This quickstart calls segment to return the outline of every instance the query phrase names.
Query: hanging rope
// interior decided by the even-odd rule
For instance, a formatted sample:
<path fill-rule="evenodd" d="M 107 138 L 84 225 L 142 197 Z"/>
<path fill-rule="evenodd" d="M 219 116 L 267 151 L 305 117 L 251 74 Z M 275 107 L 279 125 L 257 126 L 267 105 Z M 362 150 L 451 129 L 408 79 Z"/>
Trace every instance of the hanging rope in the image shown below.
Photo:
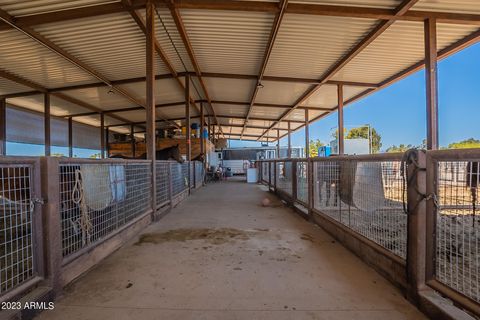
<path fill-rule="evenodd" d="M 81 170 L 77 169 L 75 171 L 75 182 L 72 193 L 72 201 L 80 207 L 80 211 L 81 213 L 79 218 L 76 222 L 80 227 L 82 231 L 82 238 L 83 246 L 90 244 L 91 240 L 91 231 L 93 227 L 88 211 L 84 196 L 84 192 L 82 180 L 82 175 Z"/>

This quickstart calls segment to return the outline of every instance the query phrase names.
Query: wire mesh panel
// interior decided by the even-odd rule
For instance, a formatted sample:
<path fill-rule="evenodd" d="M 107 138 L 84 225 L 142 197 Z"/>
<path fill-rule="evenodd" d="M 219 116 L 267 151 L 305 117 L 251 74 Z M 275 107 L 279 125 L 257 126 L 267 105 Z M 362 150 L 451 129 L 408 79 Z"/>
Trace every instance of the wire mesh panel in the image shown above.
<path fill-rule="evenodd" d="M 33 234 L 34 205 L 32 197 L 32 165 L 10 165 L 0 164 L 0 209 L 2 212 L 0 216 L 0 295 L 5 292 L 18 286 L 33 277 L 35 268 L 34 263 Z"/>
<path fill-rule="evenodd" d="M 261 171 L 262 175 L 262 180 L 263 182 L 268 184 L 269 178 L 269 163 L 267 162 L 263 162 L 261 163 L 262 169 Z"/>
<path fill-rule="evenodd" d="M 437 167 L 437 185 L 436 189 L 437 199 L 436 224 L 436 253 L 435 276 L 439 281 L 476 301 L 480 303 L 480 286 L 479 282 L 480 262 L 480 243 L 479 220 L 477 216 L 479 210 L 478 189 L 480 182 L 480 157 L 477 161 L 439 161 Z"/>
<path fill-rule="evenodd" d="M 290 195 L 292 195 L 292 164 L 291 160 L 290 162 L 285 161 L 283 162 L 277 162 L 276 164 L 277 168 L 276 173 L 276 188 Z"/>
<path fill-rule="evenodd" d="M 300 161 L 296 163 L 297 173 L 296 171 L 297 187 L 297 199 L 305 204 L 308 204 L 308 189 L 307 162 L 302 162 Z"/>
<path fill-rule="evenodd" d="M 314 208 L 338 221 L 353 230 L 378 244 L 402 258 L 406 258 L 407 230 L 407 216 L 403 210 L 403 203 L 405 191 L 403 187 L 403 180 L 400 169 L 401 161 L 368 161 L 330 160 L 314 162 Z"/>
<path fill-rule="evenodd" d="M 170 162 L 166 161 L 156 161 L 156 202 L 157 206 L 166 203 L 169 199 L 170 190 L 169 170 L 170 166 Z"/>
<path fill-rule="evenodd" d="M 176 162 L 171 162 L 170 165 L 172 184 L 172 195 L 175 196 L 179 194 L 188 189 L 189 183 L 188 178 L 188 174 L 189 162 L 180 163 Z"/>
<path fill-rule="evenodd" d="M 275 183 L 275 162 L 271 161 L 269 167 L 269 185 L 270 187 L 274 187 Z"/>
<path fill-rule="evenodd" d="M 60 176 L 60 200 L 62 231 L 62 241 L 63 257 L 68 256 L 83 248 L 96 243 L 130 221 L 146 212 L 150 209 L 150 202 L 151 164 L 147 162 L 139 162 L 131 163 L 127 161 L 110 163 L 96 162 L 62 163 L 59 168 Z"/>
<path fill-rule="evenodd" d="M 204 166 L 202 162 L 198 161 L 194 161 L 195 169 L 195 188 L 198 188 L 202 186 L 203 184 L 205 173 Z"/>

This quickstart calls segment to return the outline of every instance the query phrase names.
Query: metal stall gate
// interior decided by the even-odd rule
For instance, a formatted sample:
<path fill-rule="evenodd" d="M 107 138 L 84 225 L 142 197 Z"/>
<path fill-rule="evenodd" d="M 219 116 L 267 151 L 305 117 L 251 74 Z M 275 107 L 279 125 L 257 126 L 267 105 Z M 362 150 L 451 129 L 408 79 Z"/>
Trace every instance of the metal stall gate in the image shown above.
<path fill-rule="evenodd" d="M 44 276 L 43 264 L 42 233 L 42 221 L 41 208 L 37 204 L 42 201 L 37 197 L 41 194 L 40 187 L 40 163 L 38 159 L 22 157 L 16 158 L 10 157 L 0 159 L 0 208 L 1 212 L 0 218 L 0 301 L 6 301 L 32 286 Z"/>
<path fill-rule="evenodd" d="M 480 284 L 479 280 L 480 272 L 480 219 L 478 215 L 480 208 L 479 196 L 480 176 L 480 149 L 471 149 L 469 150 L 451 150 L 427 151 L 427 192 L 430 196 L 427 205 L 427 283 L 432 287 L 464 307 L 480 315 Z"/>

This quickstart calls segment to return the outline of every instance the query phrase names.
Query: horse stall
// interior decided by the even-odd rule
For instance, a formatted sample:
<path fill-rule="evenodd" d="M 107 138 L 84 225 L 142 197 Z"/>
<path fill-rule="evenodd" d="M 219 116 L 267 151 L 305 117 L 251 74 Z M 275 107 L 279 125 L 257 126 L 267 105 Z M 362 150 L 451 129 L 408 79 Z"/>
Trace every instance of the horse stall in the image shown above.
<path fill-rule="evenodd" d="M 108 157 L 117 156 L 121 156 L 133 158 L 138 158 L 146 153 L 146 149 L 145 142 L 135 142 L 135 146 L 134 149 L 131 141 L 129 142 L 112 142 L 108 144 Z M 185 138 L 157 138 L 156 143 L 156 150 L 158 151 L 172 147 L 178 146 L 181 155 L 186 159 L 186 155 L 187 151 Z M 201 157 L 201 147 L 200 138 L 191 138 L 191 159 L 195 159 Z M 207 163 L 209 162 L 208 155 L 213 152 L 214 152 L 215 148 L 214 144 L 207 139 L 203 139 L 205 149 L 205 153 L 207 156 Z"/>

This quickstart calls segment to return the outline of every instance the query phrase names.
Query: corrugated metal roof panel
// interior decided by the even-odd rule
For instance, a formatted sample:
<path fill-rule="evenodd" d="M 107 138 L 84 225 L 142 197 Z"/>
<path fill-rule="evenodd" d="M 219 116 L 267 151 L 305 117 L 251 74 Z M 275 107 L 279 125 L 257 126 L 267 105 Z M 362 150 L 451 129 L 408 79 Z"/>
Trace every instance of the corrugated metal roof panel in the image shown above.
<path fill-rule="evenodd" d="M 288 109 L 286 108 L 276 108 L 266 107 L 254 106 L 251 111 L 250 116 L 254 118 L 266 118 L 264 117 L 273 118 L 278 118 Z"/>
<path fill-rule="evenodd" d="M 297 83 L 275 82 L 269 81 L 261 81 L 264 87 L 259 89 L 255 101 L 257 103 L 267 103 L 287 105 L 293 105 L 297 101 L 299 97 L 311 87 L 309 84 Z"/>
<path fill-rule="evenodd" d="M 312 4 L 333 5 L 352 6 L 365 7 L 388 8 L 392 9 L 397 7 L 401 2 L 401 0 L 290 0 L 289 3 L 308 3 Z"/>
<path fill-rule="evenodd" d="M 50 104 L 51 110 L 51 114 L 55 116 L 65 116 L 71 114 L 81 113 L 86 112 L 90 112 L 91 110 L 83 108 L 77 105 L 56 97 L 51 95 Z M 43 113 L 44 111 L 44 99 L 43 95 L 40 94 L 36 95 L 32 95 L 24 97 L 14 98 L 9 98 L 8 103 L 24 108 L 35 111 Z"/>
<path fill-rule="evenodd" d="M 214 103 L 213 105 L 216 112 L 216 113 L 224 115 L 239 116 L 245 116 L 248 110 L 248 106 L 239 105 L 223 104 Z"/>
<path fill-rule="evenodd" d="M 337 86 L 333 85 L 323 85 L 308 99 L 301 105 L 321 108 L 327 108 L 332 109 L 336 108 L 338 104 L 337 91 Z M 366 88 L 362 87 L 344 86 L 343 89 L 344 101 L 346 101 L 352 97 L 366 90 Z"/>
<path fill-rule="evenodd" d="M 0 52 L 0 64 L 4 70 L 37 83 L 38 84 L 50 88 L 63 86 L 89 83 L 97 81 L 96 79 L 60 57 L 43 46 L 16 30 L 5 30 L 0 32 L 0 39 L 2 39 L 2 46 Z"/>
<path fill-rule="evenodd" d="M 121 95 L 116 93 L 109 93 L 109 87 L 99 87 L 97 88 L 91 88 L 72 90 L 67 91 L 63 94 L 75 98 L 89 104 L 104 110 L 130 107 L 132 103 Z"/>
<path fill-rule="evenodd" d="M 230 79 L 212 78 L 204 78 L 205 84 L 212 100 L 245 101 L 250 101 L 256 82 L 251 80 Z"/>
<path fill-rule="evenodd" d="M 244 74 L 258 74 L 268 41 L 271 28 L 273 23 L 274 15 L 269 13 L 250 12 L 246 15 L 244 12 L 232 11 L 200 10 L 182 10 L 181 14 L 196 56 L 203 72 L 224 72 Z"/>
<path fill-rule="evenodd" d="M 376 24 L 376 20 L 306 15 L 286 14 L 282 23 L 266 70 L 266 75 L 311 78 L 319 78 L 352 47 Z"/>
<path fill-rule="evenodd" d="M 286 120 L 291 120 L 304 121 L 305 119 L 305 110 L 299 109 L 297 109 L 293 111 L 286 117 Z M 313 119 L 325 113 L 325 111 L 319 110 L 314 110 L 310 109 L 309 112 L 309 119 Z"/>
<path fill-rule="evenodd" d="M 155 104 L 160 104 L 178 102 L 185 101 L 185 96 L 184 92 L 178 84 L 175 79 L 162 79 L 160 80 L 156 80 L 155 93 Z M 129 84 L 119 85 L 119 87 L 127 90 L 133 94 L 136 97 L 142 100 L 146 99 L 146 82 L 138 82 Z"/>
<path fill-rule="evenodd" d="M 2 95 L 14 93 L 25 92 L 32 91 L 32 89 L 28 87 L 19 84 L 0 77 L 0 95 Z"/>
<path fill-rule="evenodd" d="M 116 2 L 120 2 L 121 1 L 103 0 L 40 0 L 30 1 L 8 0 L 0 0 L 0 7 L 11 15 L 15 16 L 19 16 L 43 13 L 68 9 L 86 7 L 94 5 L 104 4 Z"/>
<path fill-rule="evenodd" d="M 416 10 L 434 11 L 447 12 L 455 12 L 459 13 L 480 14 L 480 4 L 478 0 L 421 0 L 411 9 Z"/>
<path fill-rule="evenodd" d="M 416 63 L 424 59 L 424 45 L 423 24 L 417 22 L 399 21 L 395 23 L 379 37 L 333 77 L 335 80 L 360 81 L 378 83 Z M 477 29 L 478 27 L 466 25 L 438 24 L 437 29 L 437 45 L 439 50 L 466 36 Z"/>
<path fill-rule="evenodd" d="M 35 30 L 71 54 L 78 59 L 110 80 L 115 80 L 133 78 L 145 76 L 146 72 L 146 43 L 144 34 L 131 16 L 127 13 L 118 13 L 108 15 L 34 26 Z M 169 73 L 157 55 L 155 70 L 156 74 Z"/>
<path fill-rule="evenodd" d="M 155 16 L 155 22 L 156 38 L 174 68 L 177 72 L 194 71 L 194 69 L 180 35 L 177 29 L 174 21 L 169 10 L 165 8 L 157 8 Z M 138 12 L 145 18 L 145 10 L 139 10 Z"/>

